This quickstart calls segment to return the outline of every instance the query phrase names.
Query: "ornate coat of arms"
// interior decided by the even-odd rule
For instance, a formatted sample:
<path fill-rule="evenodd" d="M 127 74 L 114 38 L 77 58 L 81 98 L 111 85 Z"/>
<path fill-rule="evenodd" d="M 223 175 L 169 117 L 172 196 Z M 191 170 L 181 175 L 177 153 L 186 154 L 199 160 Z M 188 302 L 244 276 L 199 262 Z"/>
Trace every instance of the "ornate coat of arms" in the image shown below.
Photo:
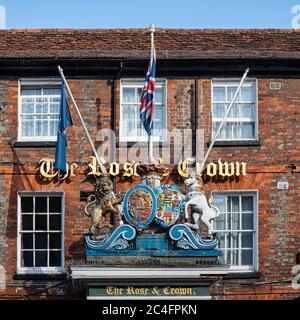
<path fill-rule="evenodd" d="M 204 194 L 202 180 L 192 176 L 185 180 L 185 184 L 188 188 L 188 192 L 185 196 L 177 187 L 171 184 L 160 185 L 161 176 L 164 171 L 161 164 L 156 172 L 154 165 L 149 171 L 149 166 L 140 169 L 144 174 L 141 178 L 142 184 L 134 186 L 126 192 L 121 207 L 122 198 L 112 196 L 112 185 L 107 177 L 100 178 L 96 183 L 95 194 L 89 198 L 85 211 L 91 218 L 91 234 L 86 236 L 86 256 L 152 256 L 162 257 L 166 256 L 183 257 L 220 256 L 220 251 L 216 249 L 218 242 L 218 238 L 212 235 L 212 221 L 219 215 L 219 210 L 211 204 Z M 208 232 L 207 236 L 201 235 L 199 226 L 202 221 L 207 226 Z M 108 227 L 109 232 L 100 232 L 104 227 Z M 95 211 L 88 212 L 93 204 Z M 107 219 L 107 215 L 112 216 Z"/>

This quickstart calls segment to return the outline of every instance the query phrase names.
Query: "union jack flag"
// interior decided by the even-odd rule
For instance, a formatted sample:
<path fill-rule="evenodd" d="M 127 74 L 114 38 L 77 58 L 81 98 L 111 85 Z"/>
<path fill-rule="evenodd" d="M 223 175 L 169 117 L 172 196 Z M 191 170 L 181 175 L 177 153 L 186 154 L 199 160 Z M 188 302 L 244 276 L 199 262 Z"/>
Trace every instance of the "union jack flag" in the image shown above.
<path fill-rule="evenodd" d="M 146 76 L 144 85 L 141 99 L 140 118 L 142 122 L 145 129 L 149 136 L 152 134 L 154 118 L 154 101 L 155 85 L 156 63 L 156 52 L 153 46 L 153 52 L 152 57 L 149 64 Z"/>

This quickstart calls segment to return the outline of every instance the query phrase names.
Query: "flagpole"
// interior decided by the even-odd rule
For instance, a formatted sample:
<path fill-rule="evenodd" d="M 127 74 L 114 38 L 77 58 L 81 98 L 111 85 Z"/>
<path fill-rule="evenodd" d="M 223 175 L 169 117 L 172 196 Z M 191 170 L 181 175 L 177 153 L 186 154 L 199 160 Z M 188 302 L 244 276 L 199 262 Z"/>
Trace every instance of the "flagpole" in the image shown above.
<path fill-rule="evenodd" d="M 152 131 L 151 134 L 148 135 L 148 159 L 150 163 L 154 161 L 153 152 L 153 140 Z M 149 61 L 153 61 L 154 49 L 154 38 L 155 28 L 154 24 L 151 24 L 150 27 L 151 45 L 151 60 Z M 155 97 L 153 97 L 153 102 L 154 104 Z M 154 126 L 154 123 L 153 124 Z"/>
<path fill-rule="evenodd" d="M 67 90 L 68 94 L 71 99 L 73 106 L 74 106 L 77 113 L 84 129 L 86 135 L 90 145 L 97 160 L 97 161 L 99 164 L 101 171 L 103 174 L 107 174 L 107 171 L 105 167 L 100 159 L 98 154 L 96 150 L 93 142 L 87 129 L 85 124 L 78 107 L 76 102 L 71 91 L 67 81 L 64 75 L 63 69 L 59 66 L 58 67 L 59 72 Z"/>
<path fill-rule="evenodd" d="M 214 145 L 216 140 L 220 133 L 223 125 L 232 107 L 241 88 L 248 74 L 250 69 L 248 67 L 245 71 L 243 76 L 237 89 L 229 106 L 224 116 L 216 133 L 214 136 L 213 140 L 212 140 L 204 158 L 204 159 L 201 164 L 200 168 L 198 172 L 201 174 L 203 173 L 205 162 L 206 162 L 211 151 Z"/>

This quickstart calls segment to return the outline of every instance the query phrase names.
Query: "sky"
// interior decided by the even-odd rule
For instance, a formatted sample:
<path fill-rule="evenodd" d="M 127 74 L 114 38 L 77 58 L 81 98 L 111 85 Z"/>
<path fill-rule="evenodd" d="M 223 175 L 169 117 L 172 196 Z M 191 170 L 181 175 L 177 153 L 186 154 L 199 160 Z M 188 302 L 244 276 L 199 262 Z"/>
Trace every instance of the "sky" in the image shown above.
<path fill-rule="evenodd" d="M 130 28 L 147 28 L 152 22 L 157 27 L 180 28 L 292 28 L 292 18 L 296 15 L 292 13 L 293 6 L 300 4 L 300 0 L 181 0 L 83 0 L 0 0 L 0 4 L 6 9 L 6 22 L 5 27 L 9 29 L 14 28 Z M 0 21 L 3 15 L 0 9 Z"/>

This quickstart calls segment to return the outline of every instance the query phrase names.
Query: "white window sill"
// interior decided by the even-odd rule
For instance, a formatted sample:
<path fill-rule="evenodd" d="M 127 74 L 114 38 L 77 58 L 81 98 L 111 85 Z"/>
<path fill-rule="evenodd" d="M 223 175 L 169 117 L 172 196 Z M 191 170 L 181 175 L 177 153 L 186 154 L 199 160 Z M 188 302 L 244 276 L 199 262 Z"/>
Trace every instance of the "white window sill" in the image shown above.
<path fill-rule="evenodd" d="M 254 139 L 248 140 L 216 140 L 214 146 L 218 147 L 227 146 L 259 146 L 261 145 L 259 141 L 260 140 Z M 211 140 L 208 144 L 209 145 L 211 144 Z"/>
<path fill-rule="evenodd" d="M 53 137 L 25 137 L 27 138 L 23 137 L 19 137 L 18 139 L 18 142 L 56 142 L 57 140 L 57 136 Z"/>
<path fill-rule="evenodd" d="M 17 274 L 20 275 L 60 275 L 64 273 L 64 269 L 62 267 L 60 268 L 19 268 Z"/>
<path fill-rule="evenodd" d="M 136 145 L 136 147 L 148 147 L 148 140 L 120 140 L 117 144 L 117 146 L 122 147 L 130 147 Z M 153 143 L 154 146 L 164 146 L 162 147 L 168 146 L 168 141 L 166 140 L 154 140 Z"/>

